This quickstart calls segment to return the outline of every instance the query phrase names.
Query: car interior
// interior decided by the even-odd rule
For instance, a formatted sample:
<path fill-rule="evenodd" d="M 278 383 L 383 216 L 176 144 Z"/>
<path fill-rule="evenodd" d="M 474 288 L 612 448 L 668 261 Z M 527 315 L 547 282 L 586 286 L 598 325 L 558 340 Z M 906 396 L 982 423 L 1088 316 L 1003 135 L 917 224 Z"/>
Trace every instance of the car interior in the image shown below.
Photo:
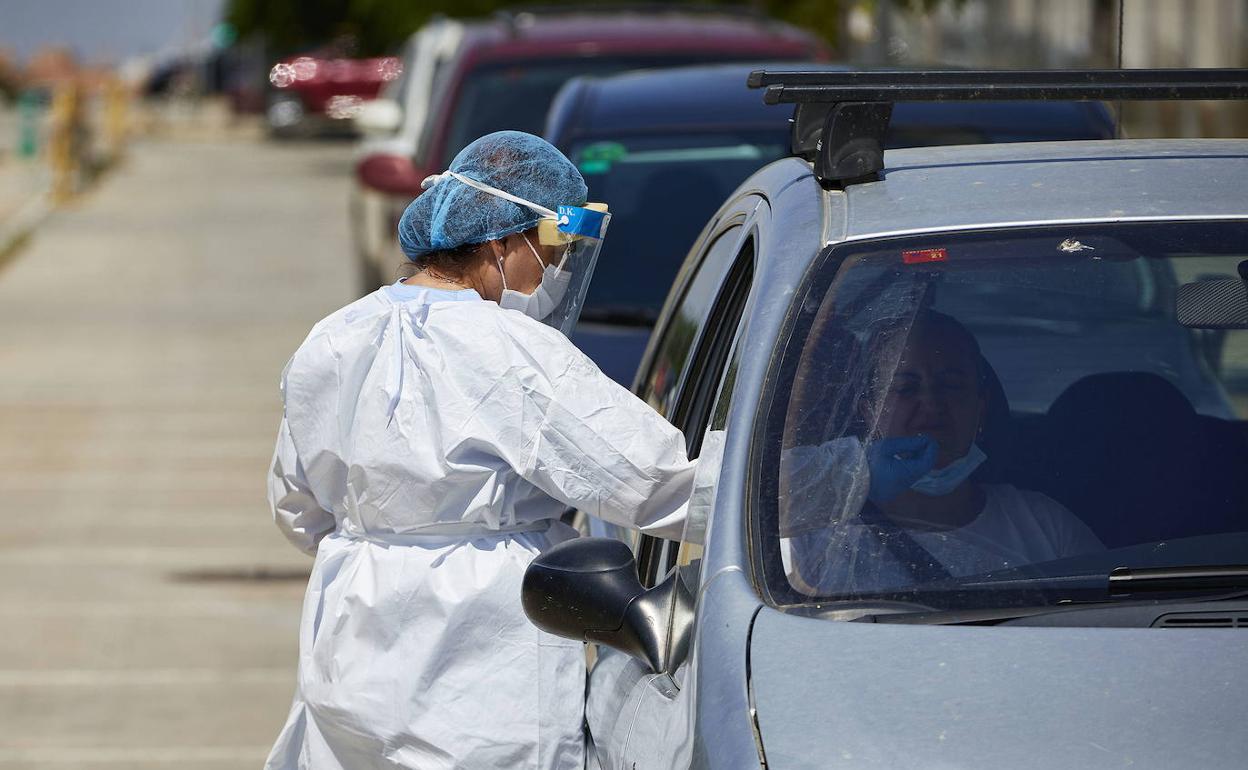
<path fill-rule="evenodd" d="M 1248 479 L 1242 471 L 1248 464 L 1248 423 L 1197 414 L 1186 396 L 1174 385 L 1153 372 L 1106 372 L 1083 377 L 1065 390 L 1043 416 L 1017 415 L 994 427 L 993 464 L 985 473 L 1040 491 L 1061 502 L 1090 526 L 1107 548 L 1242 530 L 1248 501 Z"/>
<path fill-rule="evenodd" d="M 1065 363 L 1058 356 L 1045 365 L 1074 373 L 1044 408 L 1012 409 L 999 373 L 1002 365 L 1016 379 L 1031 372 L 1016 367 L 1027 360 L 1027 331 L 1014 339 L 1020 350 L 1001 357 L 1002 344 L 981 355 L 981 377 L 987 405 L 979 443 L 989 458 L 971 478 L 981 483 L 1008 483 L 1020 489 L 1035 490 L 1061 503 L 1091 529 L 1108 550 L 1155 543 L 1161 550 L 1168 541 L 1248 531 L 1248 429 L 1242 392 L 1228 390 L 1221 397 L 1226 406 L 1220 414 L 1208 407 L 1197 408 L 1175 379 L 1157 372 L 1175 364 L 1173 357 L 1201 347 L 1173 347 L 1164 335 L 1153 334 L 1155 348 L 1135 352 L 1142 364 L 1139 369 L 1114 369 L 1115 360 L 1105 357 L 1106 369 L 1098 371 L 1081 351 Z M 827 301 L 812 319 L 798 359 L 788 362 L 790 390 L 783 420 L 781 447 L 812 446 L 843 436 L 865 437 L 869 432 L 860 415 L 868 375 L 878 364 L 846 322 L 861 306 Z M 903 302 L 940 305 L 938 283 L 931 272 Z M 785 480 L 779 481 L 781 531 L 799 513 L 785 513 L 796 504 L 784 498 Z M 1171 314 L 1156 322 L 1198 339 L 1200 330 L 1184 329 Z M 866 292 L 856 302 L 888 303 L 888 291 Z M 1210 365 L 1200 381 L 1216 383 L 1220 375 Z M 1164 294 L 1173 297 L 1173 285 Z"/>

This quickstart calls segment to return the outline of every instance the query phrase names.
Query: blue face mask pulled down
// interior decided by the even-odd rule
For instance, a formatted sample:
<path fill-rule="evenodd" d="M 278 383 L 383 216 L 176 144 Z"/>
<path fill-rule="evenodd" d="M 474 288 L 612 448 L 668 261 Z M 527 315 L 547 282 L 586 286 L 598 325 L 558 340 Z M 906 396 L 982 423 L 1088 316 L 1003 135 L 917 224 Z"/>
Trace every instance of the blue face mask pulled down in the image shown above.
<path fill-rule="evenodd" d="M 910 486 L 912 490 L 930 496 L 941 496 L 949 494 L 971 475 L 988 457 L 976 444 L 972 443 L 966 455 L 942 468 L 930 470 Z"/>

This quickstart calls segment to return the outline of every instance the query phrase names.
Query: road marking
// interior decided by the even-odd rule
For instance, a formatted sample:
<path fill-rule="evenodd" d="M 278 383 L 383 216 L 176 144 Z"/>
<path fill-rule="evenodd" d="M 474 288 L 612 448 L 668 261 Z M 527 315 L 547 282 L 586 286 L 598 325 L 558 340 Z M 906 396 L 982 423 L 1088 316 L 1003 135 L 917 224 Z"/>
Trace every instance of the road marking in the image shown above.
<path fill-rule="evenodd" d="M 300 559 L 291 548 L 288 556 L 279 555 L 276 545 L 272 551 L 250 548 L 245 550 L 237 547 L 162 546 L 145 548 L 112 546 L 97 548 L 73 545 L 61 547 L 44 546 L 0 547 L 4 567 L 72 565 L 77 568 L 86 567 L 112 567 L 186 569 L 190 564 L 199 569 L 253 569 L 260 565 L 272 569 L 310 567 L 309 561 Z"/>
<path fill-rule="evenodd" d="M 266 684 L 283 683 L 295 685 L 295 672 L 293 668 L 207 669 L 106 669 L 0 670 L 0 688 L 156 686 Z"/>
<path fill-rule="evenodd" d="M 0 604 L 0 618 L 70 617 L 75 618 L 128 618 L 141 617 L 172 618 L 253 617 L 271 621 L 284 620 L 297 622 L 302 608 L 292 595 L 303 592 L 302 586 L 296 586 L 296 589 L 243 602 L 211 601 L 206 600 L 159 602 L 48 602 L 26 604 L 7 602 Z"/>
<path fill-rule="evenodd" d="M 233 746 L 211 747 L 188 746 L 183 747 L 107 747 L 43 748 L 0 748 L 0 765 L 27 765 L 31 764 L 76 765 L 116 764 L 120 765 L 151 764 L 171 767 L 182 766 L 190 762 L 235 762 L 258 766 L 270 752 L 270 746 Z"/>
<path fill-rule="evenodd" d="M 259 501 L 257 507 L 263 508 L 264 492 L 264 463 L 255 463 L 255 476 L 245 479 L 246 484 L 238 484 L 245 476 L 239 469 L 231 467 L 188 470 L 170 466 L 153 470 L 144 470 L 123 476 L 120 471 L 70 469 L 62 471 L 28 470 L 20 473 L 0 471 L 0 488 L 17 492 L 62 492 L 70 488 L 80 495 L 117 489 L 123 484 L 130 490 L 167 493 L 172 501 L 178 493 L 199 492 L 214 493 L 215 498 L 233 501 Z"/>

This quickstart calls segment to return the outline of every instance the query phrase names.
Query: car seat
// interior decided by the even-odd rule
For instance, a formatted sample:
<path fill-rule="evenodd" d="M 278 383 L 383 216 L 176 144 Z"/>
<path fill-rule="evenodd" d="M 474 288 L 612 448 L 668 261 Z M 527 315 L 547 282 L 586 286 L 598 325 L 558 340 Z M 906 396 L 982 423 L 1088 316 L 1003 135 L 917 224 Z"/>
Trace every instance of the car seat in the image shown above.
<path fill-rule="evenodd" d="M 1045 462 L 1048 482 L 1042 490 L 1067 506 L 1091 527 L 1107 548 L 1160 540 L 1183 534 L 1194 508 L 1200 472 L 1201 428 L 1193 406 L 1175 386 L 1157 374 L 1145 372 L 1115 372 L 1090 375 L 1070 385 L 1052 404 L 1047 414 Z"/>

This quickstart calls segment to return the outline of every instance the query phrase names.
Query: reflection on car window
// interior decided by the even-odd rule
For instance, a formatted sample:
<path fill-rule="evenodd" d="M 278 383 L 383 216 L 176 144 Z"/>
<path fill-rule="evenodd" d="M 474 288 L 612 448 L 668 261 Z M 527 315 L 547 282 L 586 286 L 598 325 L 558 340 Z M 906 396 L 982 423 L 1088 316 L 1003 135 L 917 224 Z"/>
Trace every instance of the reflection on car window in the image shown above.
<path fill-rule="evenodd" d="M 738 225 L 726 230 L 712 243 L 695 276 L 687 288 L 675 313 L 668 323 L 645 382 L 639 395 L 664 416 L 671 418 L 676 396 L 698 332 L 703 326 L 725 275 L 732 265 L 733 249 L 742 230 Z"/>
<path fill-rule="evenodd" d="M 609 201 L 614 215 L 610 236 L 605 242 L 581 316 L 586 320 L 612 322 L 654 322 L 681 263 L 707 221 L 739 185 L 755 170 L 787 153 L 787 135 L 780 130 L 768 132 L 728 132 L 648 135 L 589 139 L 574 145 L 568 154 L 586 178 L 590 200 Z"/>
<path fill-rule="evenodd" d="M 779 395 L 771 413 L 763 514 L 779 539 L 772 580 L 784 580 L 777 588 L 813 597 L 891 596 L 951 608 L 1080 598 L 1105 599 L 1106 577 L 1112 568 L 1244 563 L 1248 558 L 1248 533 L 1248 421 L 1248 329 L 1186 327 L 1175 312 L 1179 287 L 1206 281 L 1237 282 L 1248 226 L 1208 223 L 1128 225 L 988 233 L 840 246 L 839 273 L 817 277 L 784 355 Z M 1022 575 L 1035 580 L 1085 576 L 1083 597 L 1056 591 L 1021 597 L 1004 590 L 1000 578 Z"/>
<path fill-rule="evenodd" d="M 476 138 L 495 131 L 507 129 L 542 135 L 547 110 L 559 88 L 571 77 L 601 75 L 650 66 L 674 66 L 695 62 L 697 57 L 602 58 L 591 57 L 530 61 L 515 61 L 476 68 L 467 76 L 455 105 L 449 134 L 440 167 L 444 169 L 461 149 Z"/>

